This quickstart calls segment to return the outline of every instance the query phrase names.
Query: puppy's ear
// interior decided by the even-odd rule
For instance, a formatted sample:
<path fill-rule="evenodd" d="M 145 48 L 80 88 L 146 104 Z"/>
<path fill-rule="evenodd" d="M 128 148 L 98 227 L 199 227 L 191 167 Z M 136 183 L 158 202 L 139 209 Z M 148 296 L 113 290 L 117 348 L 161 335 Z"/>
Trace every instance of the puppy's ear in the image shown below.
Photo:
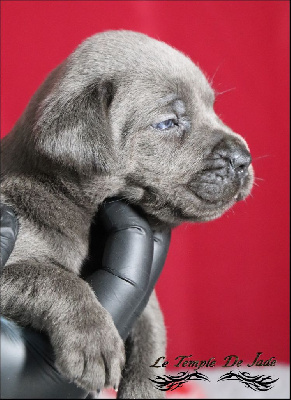
<path fill-rule="evenodd" d="M 114 164 L 115 153 L 112 139 L 109 112 L 110 106 L 114 98 L 115 91 L 113 81 L 99 79 L 93 83 L 84 86 L 79 76 L 77 81 L 64 81 L 60 84 L 53 82 L 52 88 L 48 83 L 44 85 L 49 93 L 43 97 L 37 110 L 33 130 L 34 146 L 38 154 L 51 162 L 74 170 L 84 174 L 95 172 L 109 172 Z"/>

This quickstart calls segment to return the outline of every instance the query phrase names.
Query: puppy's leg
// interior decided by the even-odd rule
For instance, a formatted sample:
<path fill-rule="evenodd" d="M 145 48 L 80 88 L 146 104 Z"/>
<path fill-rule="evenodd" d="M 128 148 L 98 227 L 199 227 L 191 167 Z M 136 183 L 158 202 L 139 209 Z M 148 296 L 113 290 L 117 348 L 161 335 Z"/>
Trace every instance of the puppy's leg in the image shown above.
<path fill-rule="evenodd" d="M 124 346 L 109 314 L 97 300 L 89 285 L 75 274 L 53 264 L 43 265 L 31 263 L 12 264 L 4 268 L 2 276 L 1 293 L 1 301 L 2 315 L 15 321 L 24 326 L 31 326 L 38 330 L 43 330 L 48 334 L 55 353 L 56 366 L 63 375 L 86 390 L 92 390 L 101 389 L 105 386 L 118 386 L 124 361 Z"/>
<path fill-rule="evenodd" d="M 163 317 L 154 291 L 145 309 L 135 324 L 129 337 L 126 342 L 126 364 L 122 374 L 122 379 L 118 391 L 118 398 L 139 398 L 146 399 L 165 398 L 165 393 L 155 388 L 153 383 L 148 378 L 154 379 L 156 375 L 164 375 L 164 368 L 156 368 L 150 367 L 158 357 L 165 356 L 166 346 L 166 335 Z"/>

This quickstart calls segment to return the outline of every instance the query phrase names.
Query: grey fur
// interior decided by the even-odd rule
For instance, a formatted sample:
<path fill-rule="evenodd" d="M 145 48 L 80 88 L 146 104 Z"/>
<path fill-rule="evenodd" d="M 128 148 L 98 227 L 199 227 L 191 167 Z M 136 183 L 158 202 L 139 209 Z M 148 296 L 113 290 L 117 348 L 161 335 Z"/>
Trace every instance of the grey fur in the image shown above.
<path fill-rule="evenodd" d="M 35 94 L 18 122 L 2 144 L 2 202 L 13 207 L 19 217 L 20 229 L 15 248 L 3 272 L 1 290 L 2 314 L 24 325 L 29 325 L 48 332 L 55 351 L 58 369 L 66 376 L 87 390 L 118 385 L 125 360 L 124 347 L 110 316 L 98 302 L 91 289 L 78 275 L 87 253 L 89 228 L 99 204 L 107 197 L 120 196 L 144 208 L 153 226 L 161 224 L 175 226 L 185 221 L 206 221 L 219 217 L 239 199 L 246 197 L 251 190 L 253 174 L 251 165 L 243 181 L 227 177 L 227 186 L 215 181 L 216 195 L 206 182 L 204 172 L 208 156 L 216 145 L 225 138 L 232 138 L 243 148 L 247 148 L 245 141 L 218 118 L 213 109 L 214 93 L 202 72 L 189 58 L 166 44 L 139 33 L 127 31 L 108 31 L 88 38 L 61 64 L 51 73 Z M 160 396 L 147 379 L 153 374 L 151 365 L 156 358 L 165 354 L 165 337 L 163 320 L 154 294 L 136 325 L 127 344 L 127 358 L 119 391 L 119 398 L 156 398 Z M 174 117 L 180 126 L 166 131 L 158 131 L 152 125 Z M 189 189 L 189 181 L 198 194 Z"/>

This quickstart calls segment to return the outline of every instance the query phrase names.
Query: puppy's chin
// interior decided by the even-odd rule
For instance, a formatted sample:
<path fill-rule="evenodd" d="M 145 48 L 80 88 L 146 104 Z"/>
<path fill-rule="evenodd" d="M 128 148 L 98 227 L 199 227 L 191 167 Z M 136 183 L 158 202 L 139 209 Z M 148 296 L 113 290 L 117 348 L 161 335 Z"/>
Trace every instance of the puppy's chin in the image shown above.
<path fill-rule="evenodd" d="M 186 222 L 192 223 L 196 223 L 207 222 L 216 219 L 220 217 L 228 210 L 232 207 L 236 200 L 234 200 L 223 207 L 217 207 L 215 210 L 206 208 L 202 210 L 193 209 L 189 206 L 184 208 L 182 206 L 173 208 L 169 204 L 165 205 L 161 208 L 154 208 L 144 203 L 141 207 L 149 217 L 157 223 L 162 223 L 174 227 Z"/>
<path fill-rule="evenodd" d="M 140 208 L 144 212 L 146 216 L 154 225 L 165 224 L 174 227 L 184 222 L 199 222 L 208 221 L 218 217 L 222 214 L 216 209 L 214 213 L 213 210 L 206 210 L 198 213 L 196 208 L 190 205 L 193 203 L 193 199 L 188 198 L 187 204 L 178 204 L 174 203 L 170 196 L 165 196 L 165 193 L 160 197 L 157 191 L 154 193 L 140 187 L 128 187 L 120 193 L 119 197 Z"/>
<path fill-rule="evenodd" d="M 254 179 L 254 174 L 251 166 L 248 174 L 242 185 L 232 186 L 226 190 L 219 196 L 213 195 L 210 201 L 208 192 L 198 194 L 185 185 L 179 185 L 167 188 L 159 188 L 155 186 L 145 185 L 132 181 L 125 186 L 120 194 L 120 197 L 141 208 L 144 212 L 153 222 L 158 223 L 166 224 L 173 227 L 181 224 L 185 222 L 207 222 L 219 218 L 237 202 L 244 199 L 250 194 Z"/>
<path fill-rule="evenodd" d="M 202 205 L 198 208 L 189 207 L 177 206 L 173 208 L 169 203 L 163 207 L 159 207 L 155 208 L 148 204 L 140 204 L 140 206 L 148 217 L 156 224 L 165 224 L 171 227 L 175 227 L 182 224 L 186 222 L 191 223 L 199 223 L 208 222 L 219 218 L 231 208 L 238 200 L 237 198 L 233 198 L 232 200 L 223 205 L 217 206 L 215 208 Z"/>

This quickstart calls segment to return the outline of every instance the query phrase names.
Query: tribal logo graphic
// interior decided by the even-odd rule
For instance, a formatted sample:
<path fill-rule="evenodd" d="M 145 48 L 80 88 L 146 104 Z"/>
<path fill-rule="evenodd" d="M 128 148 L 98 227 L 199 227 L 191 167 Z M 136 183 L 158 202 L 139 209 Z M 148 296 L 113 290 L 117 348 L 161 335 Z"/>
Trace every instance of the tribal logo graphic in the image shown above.
<path fill-rule="evenodd" d="M 276 382 L 279 378 L 272 380 L 272 376 L 261 375 L 251 376 L 251 374 L 247 372 L 240 372 L 236 373 L 232 371 L 231 371 L 219 377 L 218 381 L 231 380 L 237 380 L 242 383 L 247 387 L 255 391 L 265 391 L 269 390 L 273 387 L 272 384 Z"/>
<path fill-rule="evenodd" d="M 156 376 L 155 379 L 148 379 L 153 382 L 155 387 L 159 390 L 164 391 L 172 391 L 182 386 L 186 383 L 192 380 L 201 380 L 210 382 L 210 379 L 205 375 L 197 371 L 191 373 L 187 371 L 185 372 L 180 372 L 176 375 L 168 375 Z M 253 376 L 247 372 L 241 372 L 235 373 L 234 371 L 230 371 L 219 378 L 217 382 L 221 381 L 232 380 L 236 380 L 242 383 L 247 387 L 255 391 L 265 391 L 269 390 L 274 386 L 272 386 L 279 378 L 273 380 L 271 376 L 261 375 L 257 375 Z"/>
<path fill-rule="evenodd" d="M 186 383 L 191 380 L 202 380 L 209 381 L 209 378 L 205 375 L 196 371 L 190 374 L 187 370 L 186 372 L 179 372 L 176 376 L 174 375 L 170 375 L 156 376 L 155 380 L 149 378 L 155 385 L 156 388 L 162 391 L 166 391 L 170 390 L 172 391 L 178 388 L 183 386 Z"/>

